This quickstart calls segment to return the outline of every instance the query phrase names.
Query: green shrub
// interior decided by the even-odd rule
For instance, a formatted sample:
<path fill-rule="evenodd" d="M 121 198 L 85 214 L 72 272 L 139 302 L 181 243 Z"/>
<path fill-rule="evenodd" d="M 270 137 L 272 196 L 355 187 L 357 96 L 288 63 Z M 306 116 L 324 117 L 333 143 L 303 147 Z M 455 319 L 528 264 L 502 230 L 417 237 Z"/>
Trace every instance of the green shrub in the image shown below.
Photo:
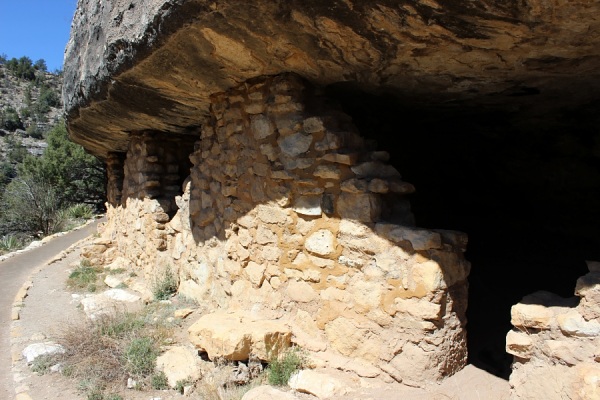
<path fill-rule="evenodd" d="M 174 275 L 171 270 L 167 268 L 162 278 L 156 280 L 153 286 L 153 293 L 155 300 L 166 300 L 176 293 L 178 288 L 178 283 Z"/>
<path fill-rule="evenodd" d="M 142 315 L 133 313 L 124 313 L 108 318 L 101 318 L 98 322 L 98 328 L 101 335 L 113 338 L 123 338 L 132 333 L 140 330 L 145 327 L 146 323 Z"/>
<path fill-rule="evenodd" d="M 23 129 L 24 126 L 18 113 L 15 109 L 11 107 L 7 107 L 4 111 L 0 116 L 2 128 L 12 132 L 18 129 Z"/>
<path fill-rule="evenodd" d="M 124 356 L 125 370 L 134 376 L 148 376 L 154 371 L 155 363 L 158 353 L 154 346 L 153 340 L 149 337 L 133 338 L 124 350 Z"/>
<path fill-rule="evenodd" d="M 167 376 L 162 371 L 151 376 L 151 387 L 156 390 L 164 390 L 169 388 Z"/>
<path fill-rule="evenodd" d="M 184 394 L 184 390 L 186 386 L 190 385 L 192 382 L 189 378 L 188 379 L 180 380 L 177 381 L 175 386 L 175 390 L 181 394 Z"/>
<path fill-rule="evenodd" d="M 99 269 L 92 266 L 87 263 L 82 261 L 76 269 L 72 271 L 68 278 L 67 283 L 68 286 L 73 289 L 78 289 L 87 290 L 92 292 L 96 290 L 96 282 L 98 278 Z"/>
<path fill-rule="evenodd" d="M 7 236 L 3 236 L 0 240 L 0 251 L 5 252 L 10 252 L 18 249 L 22 247 L 22 241 L 18 238 L 12 235 L 5 235 Z"/>
<path fill-rule="evenodd" d="M 297 347 L 291 347 L 270 362 L 268 373 L 268 383 L 275 386 L 286 386 L 293 373 L 302 368 L 306 363 L 306 355 Z"/>
<path fill-rule="evenodd" d="M 31 366 L 32 371 L 41 375 L 48 373 L 50 369 L 50 367 L 56 363 L 53 356 L 44 355 L 42 356 L 36 357 Z"/>
<path fill-rule="evenodd" d="M 82 203 L 78 203 L 68 208 L 67 211 L 69 217 L 75 219 L 89 219 L 93 217 L 93 207 L 88 204 Z"/>

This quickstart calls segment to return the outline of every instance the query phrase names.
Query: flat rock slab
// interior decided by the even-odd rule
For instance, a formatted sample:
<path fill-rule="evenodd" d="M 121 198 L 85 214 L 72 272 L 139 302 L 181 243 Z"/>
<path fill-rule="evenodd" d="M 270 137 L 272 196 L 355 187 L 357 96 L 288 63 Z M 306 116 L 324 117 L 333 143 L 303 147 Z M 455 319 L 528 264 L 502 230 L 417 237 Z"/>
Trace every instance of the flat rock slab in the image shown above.
<path fill-rule="evenodd" d="M 249 359 L 252 354 L 265 361 L 270 359 L 278 354 L 284 349 L 290 347 L 291 331 L 288 325 L 282 322 L 273 320 L 255 320 L 239 314 L 214 313 L 203 316 L 190 327 L 188 331 L 190 341 L 199 349 L 207 352 L 211 360 L 221 357 L 230 360 L 240 361 Z"/>
<path fill-rule="evenodd" d="M 100 294 L 88 296 L 81 301 L 84 311 L 88 318 L 95 319 L 102 315 L 108 315 L 120 312 L 135 312 L 142 308 L 142 301 L 141 297 L 122 289 L 110 289 Z"/>

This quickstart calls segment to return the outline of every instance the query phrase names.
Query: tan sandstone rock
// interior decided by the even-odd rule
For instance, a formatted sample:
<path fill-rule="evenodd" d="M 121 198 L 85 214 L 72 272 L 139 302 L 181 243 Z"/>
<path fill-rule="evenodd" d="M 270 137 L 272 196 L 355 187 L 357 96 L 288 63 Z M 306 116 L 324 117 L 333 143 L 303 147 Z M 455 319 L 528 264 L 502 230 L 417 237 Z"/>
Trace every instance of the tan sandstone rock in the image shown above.
<path fill-rule="evenodd" d="M 306 370 L 302 370 L 292 375 L 288 383 L 291 388 L 300 392 L 312 394 L 319 399 L 327 399 L 336 396 L 342 396 L 348 393 L 352 390 L 352 386 L 348 378 L 344 379 L 338 374 L 326 371 Z"/>
<path fill-rule="evenodd" d="M 278 354 L 284 349 L 290 346 L 291 333 L 289 327 L 283 322 L 271 320 L 260 320 L 252 319 L 241 314 L 229 314 L 220 312 L 203 316 L 188 329 L 190 341 L 199 349 L 208 353 L 209 358 L 213 360 L 218 357 L 222 357 L 228 360 L 247 360 L 251 353 L 262 360 L 270 360 L 272 356 Z"/>
<path fill-rule="evenodd" d="M 197 380 L 201 377 L 201 369 L 199 363 L 200 359 L 195 351 L 187 347 L 179 346 L 169 349 L 157 358 L 156 363 L 157 370 L 164 372 L 168 380 L 168 383 L 171 388 L 175 388 L 178 382 L 186 380 L 193 382 Z"/>

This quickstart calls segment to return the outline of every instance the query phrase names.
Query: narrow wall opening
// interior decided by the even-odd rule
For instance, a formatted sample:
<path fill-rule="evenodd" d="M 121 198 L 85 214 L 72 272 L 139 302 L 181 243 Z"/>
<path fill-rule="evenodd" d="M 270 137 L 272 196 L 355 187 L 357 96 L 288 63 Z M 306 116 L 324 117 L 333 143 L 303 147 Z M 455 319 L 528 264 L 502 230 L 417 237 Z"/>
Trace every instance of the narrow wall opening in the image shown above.
<path fill-rule="evenodd" d="M 352 116 L 362 135 L 374 140 L 392 156 L 390 161 L 417 190 L 410 199 L 417 226 L 460 230 L 470 235 L 466 258 L 473 264 L 469 280 L 468 332 L 469 362 L 505 379 L 510 373 L 511 356 L 505 352 L 505 337 L 510 328 L 510 308 L 524 296 L 539 290 L 551 291 L 564 297 L 572 297 L 575 280 L 587 272 L 585 260 L 600 260 L 600 211 L 597 206 L 600 190 L 600 146 L 598 103 L 587 107 L 544 114 L 534 112 L 535 90 L 527 97 L 506 96 L 490 105 L 435 103 L 434 99 L 403 98 L 389 95 L 371 95 L 343 85 L 328 88 L 328 94 L 340 102 L 345 112 Z"/>

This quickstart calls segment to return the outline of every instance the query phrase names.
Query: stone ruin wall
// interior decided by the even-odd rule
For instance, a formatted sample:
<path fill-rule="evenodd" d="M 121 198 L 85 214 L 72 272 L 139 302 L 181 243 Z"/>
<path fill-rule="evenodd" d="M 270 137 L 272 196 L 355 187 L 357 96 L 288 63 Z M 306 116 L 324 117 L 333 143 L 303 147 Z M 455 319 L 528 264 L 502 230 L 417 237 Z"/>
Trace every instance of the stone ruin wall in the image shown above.
<path fill-rule="evenodd" d="M 577 281 L 575 292 L 576 297 L 563 298 L 549 292 L 541 291 L 524 297 L 521 302 L 511 308 L 511 322 L 514 327 L 506 336 L 506 351 L 514 356 L 513 369 L 510 379 L 512 390 L 511 398 L 516 400 L 533 399 L 562 399 L 587 400 L 600 398 L 600 312 L 600 262 L 588 262 L 589 273 Z"/>
<path fill-rule="evenodd" d="M 212 97 L 211 121 L 194 140 L 172 140 L 160 133 L 144 132 L 133 136 L 126 156 L 114 154 L 108 159 L 109 185 L 108 221 L 92 253 L 100 263 L 124 258 L 146 282 L 145 292 L 169 268 L 179 279 L 179 293 L 194 300 L 209 313 L 219 310 L 245 315 L 257 321 L 277 321 L 290 327 L 292 341 L 310 352 L 316 364 L 351 371 L 363 377 L 376 377 L 417 385 L 451 375 L 466 365 L 465 318 L 469 264 L 463 257 L 467 236 L 458 232 L 415 229 L 407 195 L 414 190 L 387 161 L 389 154 L 375 149 L 359 135 L 348 117 L 293 74 L 252 80 L 232 90 Z M 192 163 L 188 178 L 182 155 Z"/>

